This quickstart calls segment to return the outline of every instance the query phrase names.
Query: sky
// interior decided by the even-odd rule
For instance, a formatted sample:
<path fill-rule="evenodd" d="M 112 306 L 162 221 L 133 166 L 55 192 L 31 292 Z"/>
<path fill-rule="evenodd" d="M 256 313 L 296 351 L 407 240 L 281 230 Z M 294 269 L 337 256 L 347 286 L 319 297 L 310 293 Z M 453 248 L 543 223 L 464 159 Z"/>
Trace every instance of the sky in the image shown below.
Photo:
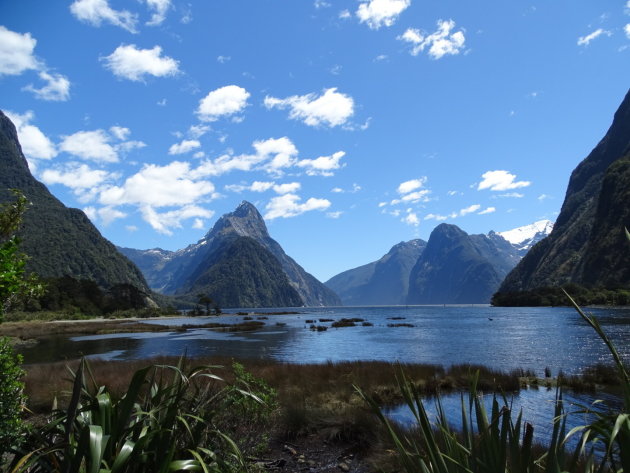
<path fill-rule="evenodd" d="M 604 135 L 630 84 L 630 0 L 567 1 L 331 0 L 0 0 L 0 108 L 13 120 L 32 172 L 64 204 L 84 210 L 103 235 L 119 247 L 180 249 L 201 239 L 222 214 L 233 211 L 244 199 L 254 204 L 264 217 L 270 233 L 295 260 L 321 281 L 381 257 L 397 242 L 428 237 L 438 223 L 453 223 L 469 233 L 508 230 L 543 219 L 556 220 L 571 172 Z"/>

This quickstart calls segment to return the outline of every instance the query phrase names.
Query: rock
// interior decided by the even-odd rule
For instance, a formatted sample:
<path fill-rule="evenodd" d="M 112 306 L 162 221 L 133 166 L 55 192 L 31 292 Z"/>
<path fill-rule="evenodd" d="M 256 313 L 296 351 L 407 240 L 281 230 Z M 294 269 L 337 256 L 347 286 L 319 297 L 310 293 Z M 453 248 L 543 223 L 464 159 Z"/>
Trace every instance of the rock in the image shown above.
<path fill-rule="evenodd" d="M 345 472 L 349 472 L 350 471 L 350 467 L 346 462 L 342 462 L 338 464 L 338 467 L 341 471 Z"/>

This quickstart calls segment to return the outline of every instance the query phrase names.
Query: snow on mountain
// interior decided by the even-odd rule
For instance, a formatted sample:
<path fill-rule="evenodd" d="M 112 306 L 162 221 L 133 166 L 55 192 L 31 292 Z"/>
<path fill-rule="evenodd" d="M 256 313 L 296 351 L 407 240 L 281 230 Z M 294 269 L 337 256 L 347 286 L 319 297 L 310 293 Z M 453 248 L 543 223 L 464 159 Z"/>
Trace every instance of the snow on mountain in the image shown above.
<path fill-rule="evenodd" d="M 541 220 L 531 224 L 506 231 L 497 233 L 515 246 L 520 250 L 528 250 L 532 246 L 550 233 L 554 224 L 549 220 Z"/>

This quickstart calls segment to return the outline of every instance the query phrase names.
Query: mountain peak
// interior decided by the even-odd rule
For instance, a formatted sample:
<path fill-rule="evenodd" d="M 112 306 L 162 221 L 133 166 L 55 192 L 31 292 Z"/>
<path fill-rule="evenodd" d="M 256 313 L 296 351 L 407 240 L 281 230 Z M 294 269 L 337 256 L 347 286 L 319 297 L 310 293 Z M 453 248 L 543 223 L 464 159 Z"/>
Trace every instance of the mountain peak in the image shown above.
<path fill-rule="evenodd" d="M 523 226 L 510 230 L 496 233 L 515 246 L 520 249 L 528 249 L 543 238 L 551 233 L 554 225 L 550 220 L 540 220 L 528 225 Z"/>
<path fill-rule="evenodd" d="M 265 239 L 269 237 L 266 225 L 262 216 L 254 205 L 244 199 L 233 212 L 223 215 L 206 235 L 206 239 L 219 234 L 224 234 L 232 232 L 239 236 L 244 236 L 256 239 Z"/>
<path fill-rule="evenodd" d="M 0 161 L 1 161 L 11 167 L 18 166 L 13 172 L 30 173 L 28 164 L 24 156 L 19 142 L 16 128 L 12 121 L 0 110 L 0 134 L 5 136 L 8 149 L 4 149 L 0 150 Z M 3 162 L 10 159 L 13 162 Z"/>

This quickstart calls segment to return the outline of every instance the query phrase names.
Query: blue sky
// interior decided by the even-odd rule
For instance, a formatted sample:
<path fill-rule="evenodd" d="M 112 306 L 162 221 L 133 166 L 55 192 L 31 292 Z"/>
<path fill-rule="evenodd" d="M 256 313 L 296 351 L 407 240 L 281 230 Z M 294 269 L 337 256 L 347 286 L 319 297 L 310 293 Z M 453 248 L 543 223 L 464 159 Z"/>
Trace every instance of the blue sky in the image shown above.
<path fill-rule="evenodd" d="M 2 0 L 0 4 L 0 106 L 15 122 L 32 171 L 64 204 L 85 210 L 102 234 L 120 247 L 178 249 L 199 240 L 222 214 L 234 210 L 243 199 L 254 203 L 265 218 L 271 234 L 296 261 L 321 280 L 376 259 L 400 241 L 428 237 L 437 223 L 453 223 L 470 233 L 503 231 L 546 218 L 554 220 L 562 203 L 570 173 L 603 136 L 630 83 L 630 1 L 577 1 L 283 0 L 78 0 L 74 1 Z"/>

